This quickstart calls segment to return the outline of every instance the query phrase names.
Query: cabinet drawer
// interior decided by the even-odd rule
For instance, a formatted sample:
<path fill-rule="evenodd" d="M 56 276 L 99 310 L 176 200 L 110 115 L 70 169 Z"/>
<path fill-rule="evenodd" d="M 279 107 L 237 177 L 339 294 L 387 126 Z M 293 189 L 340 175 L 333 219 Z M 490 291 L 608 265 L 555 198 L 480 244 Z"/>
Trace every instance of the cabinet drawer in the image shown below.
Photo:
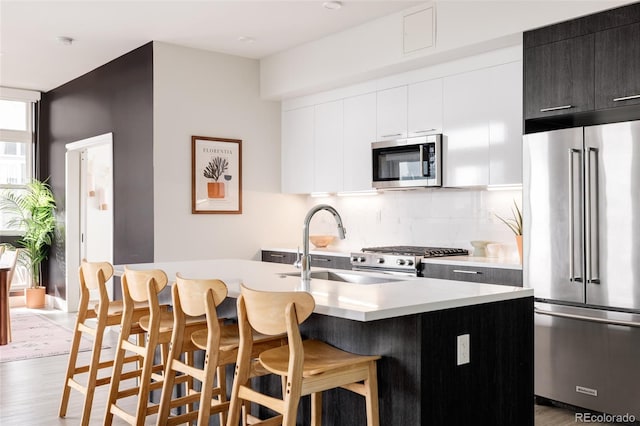
<path fill-rule="evenodd" d="M 473 282 L 515 286 L 522 287 L 522 270 L 495 268 L 474 267 L 454 265 L 445 265 L 426 263 L 422 265 L 423 277 Z"/>
<path fill-rule="evenodd" d="M 333 256 L 327 256 L 312 254 L 311 257 L 311 267 L 321 267 L 325 268 L 338 269 L 351 270 L 351 265 L 349 257 Z"/>
<path fill-rule="evenodd" d="M 295 253 L 275 251 L 270 251 L 262 250 L 262 261 L 265 262 L 279 263 L 288 264 L 293 264 L 296 260 L 296 255 Z"/>

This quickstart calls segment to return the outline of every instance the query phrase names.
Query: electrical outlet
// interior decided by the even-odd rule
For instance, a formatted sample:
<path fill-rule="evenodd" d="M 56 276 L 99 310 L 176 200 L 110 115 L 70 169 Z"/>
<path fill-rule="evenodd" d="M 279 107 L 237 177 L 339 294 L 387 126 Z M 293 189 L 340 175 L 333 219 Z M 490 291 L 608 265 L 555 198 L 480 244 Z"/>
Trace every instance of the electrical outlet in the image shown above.
<path fill-rule="evenodd" d="M 461 365 L 470 363 L 470 336 L 471 335 L 467 334 L 457 336 L 457 365 Z"/>

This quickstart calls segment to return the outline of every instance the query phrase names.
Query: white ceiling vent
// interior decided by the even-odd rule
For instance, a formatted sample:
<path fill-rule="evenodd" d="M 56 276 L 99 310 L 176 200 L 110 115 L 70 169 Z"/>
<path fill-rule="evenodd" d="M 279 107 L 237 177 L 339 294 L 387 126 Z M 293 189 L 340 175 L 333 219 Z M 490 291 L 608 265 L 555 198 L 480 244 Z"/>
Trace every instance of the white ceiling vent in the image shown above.
<path fill-rule="evenodd" d="M 425 49 L 434 47 L 435 43 L 435 11 L 433 6 L 409 13 L 403 16 L 403 54 L 410 54 Z"/>

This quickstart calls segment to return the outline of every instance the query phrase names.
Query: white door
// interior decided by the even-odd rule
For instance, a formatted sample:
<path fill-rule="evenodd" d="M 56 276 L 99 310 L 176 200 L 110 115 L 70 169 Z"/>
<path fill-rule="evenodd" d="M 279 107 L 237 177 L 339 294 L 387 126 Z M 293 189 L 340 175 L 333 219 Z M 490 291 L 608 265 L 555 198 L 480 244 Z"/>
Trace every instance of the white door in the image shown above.
<path fill-rule="evenodd" d="M 60 303 L 67 311 L 76 311 L 79 299 L 79 291 L 78 270 L 81 259 L 85 258 L 90 261 L 107 261 L 113 263 L 113 154 L 112 133 L 67 144 L 66 165 L 66 264 L 66 303 Z M 110 297 L 113 298 L 111 282 L 107 286 Z"/>

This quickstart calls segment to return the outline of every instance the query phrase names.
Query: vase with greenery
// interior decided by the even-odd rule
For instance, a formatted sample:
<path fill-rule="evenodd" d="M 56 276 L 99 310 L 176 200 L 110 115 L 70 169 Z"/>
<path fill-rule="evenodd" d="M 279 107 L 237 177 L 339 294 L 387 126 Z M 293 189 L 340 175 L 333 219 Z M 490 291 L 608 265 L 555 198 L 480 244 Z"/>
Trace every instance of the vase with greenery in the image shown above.
<path fill-rule="evenodd" d="M 512 214 L 512 218 L 505 218 L 500 216 L 496 214 L 496 217 L 508 226 L 511 231 L 514 232 L 519 254 L 520 261 L 522 264 L 523 254 L 522 238 L 523 232 L 523 220 L 521 211 L 517 204 L 515 199 L 513 203 Z"/>
<path fill-rule="evenodd" d="M 5 190 L 0 196 L 0 210 L 9 217 L 8 226 L 23 233 L 17 241 L 17 245 L 21 247 L 24 255 L 20 257 L 19 262 L 29 270 L 31 275 L 30 288 L 42 287 L 42 262 L 47 259 L 53 239 L 56 222 L 55 214 L 56 202 L 48 182 L 34 179 L 27 185 L 25 190 Z"/>

